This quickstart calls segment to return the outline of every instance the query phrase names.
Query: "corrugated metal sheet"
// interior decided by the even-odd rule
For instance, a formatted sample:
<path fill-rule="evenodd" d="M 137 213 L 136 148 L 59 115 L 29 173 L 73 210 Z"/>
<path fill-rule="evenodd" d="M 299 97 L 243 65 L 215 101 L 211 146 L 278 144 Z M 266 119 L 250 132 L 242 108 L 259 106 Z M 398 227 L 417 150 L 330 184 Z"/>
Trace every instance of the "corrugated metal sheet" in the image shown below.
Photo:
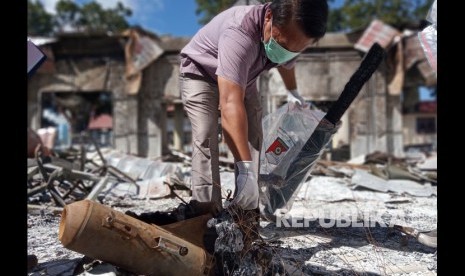
<path fill-rule="evenodd" d="M 55 73 L 54 77 L 57 81 L 49 85 L 42 87 L 40 91 L 55 92 L 78 91 L 83 92 L 88 91 L 92 92 L 97 91 L 103 91 L 107 90 L 106 84 L 108 69 L 105 65 L 100 67 L 92 68 L 87 70 L 83 72 L 77 72 L 76 75 L 56 74 Z"/>
<path fill-rule="evenodd" d="M 404 52 L 404 65 L 406 70 L 410 69 L 413 65 L 425 58 L 420 42 L 417 36 L 415 35 L 411 35 L 413 36 L 405 37 L 404 40 L 405 47 Z"/>
<path fill-rule="evenodd" d="M 427 86 L 431 86 L 436 85 L 437 81 L 436 73 L 432 68 L 430 64 L 428 63 L 426 59 L 425 59 L 422 61 L 417 65 L 418 69 L 423 77 L 425 81 L 425 85 Z"/>
<path fill-rule="evenodd" d="M 42 46 L 48 44 L 53 43 L 58 41 L 58 39 L 53 37 L 28 37 L 34 44 L 38 46 Z"/>
<path fill-rule="evenodd" d="M 428 86 L 436 85 L 437 80 L 436 73 L 426 59 L 426 57 L 419 40 L 417 35 L 414 35 L 404 38 L 405 47 L 404 54 L 404 62 L 405 70 L 409 70 L 414 66 L 416 66 L 421 74 L 425 82 L 425 85 Z"/>
<path fill-rule="evenodd" d="M 379 20 L 373 20 L 368 27 L 364 32 L 362 36 L 357 42 L 354 47 L 359 50 L 367 52 L 370 48 L 375 42 L 379 43 L 384 48 L 388 46 L 392 41 L 395 36 L 400 35 L 400 32 L 394 28 L 386 24 Z"/>

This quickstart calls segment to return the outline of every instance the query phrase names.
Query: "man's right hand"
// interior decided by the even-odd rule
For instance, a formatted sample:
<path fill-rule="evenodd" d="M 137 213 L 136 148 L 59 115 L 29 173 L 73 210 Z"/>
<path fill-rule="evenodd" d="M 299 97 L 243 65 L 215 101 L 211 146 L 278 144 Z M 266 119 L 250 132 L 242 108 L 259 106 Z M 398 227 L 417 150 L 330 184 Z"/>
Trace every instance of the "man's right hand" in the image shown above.
<path fill-rule="evenodd" d="M 240 161 L 235 163 L 239 173 L 237 177 L 236 184 L 236 191 L 235 196 L 230 205 L 234 205 L 236 204 L 245 210 L 250 210 L 258 208 L 259 193 L 258 184 L 256 179 L 253 173 L 252 166 L 252 161 Z"/>

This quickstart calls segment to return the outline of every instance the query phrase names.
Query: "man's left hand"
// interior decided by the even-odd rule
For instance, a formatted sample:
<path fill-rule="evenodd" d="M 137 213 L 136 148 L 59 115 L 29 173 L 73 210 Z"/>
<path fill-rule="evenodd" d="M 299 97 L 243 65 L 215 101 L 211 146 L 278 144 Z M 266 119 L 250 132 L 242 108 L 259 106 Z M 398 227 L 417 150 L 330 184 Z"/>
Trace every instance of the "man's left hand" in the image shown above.
<path fill-rule="evenodd" d="M 293 102 L 301 106 L 305 106 L 305 101 L 296 88 L 292 90 L 288 90 L 288 94 L 287 99 L 288 102 Z"/>

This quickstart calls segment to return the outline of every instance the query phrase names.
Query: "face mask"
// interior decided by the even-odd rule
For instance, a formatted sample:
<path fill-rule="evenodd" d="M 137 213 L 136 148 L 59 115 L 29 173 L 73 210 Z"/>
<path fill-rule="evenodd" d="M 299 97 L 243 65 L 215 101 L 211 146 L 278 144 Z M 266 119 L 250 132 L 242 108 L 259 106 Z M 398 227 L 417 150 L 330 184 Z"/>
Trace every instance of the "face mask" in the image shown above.
<path fill-rule="evenodd" d="M 293 52 L 289 51 L 276 42 L 272 36 L 272 21 L 271 24 L 271 36 L 268 42 L 267 43 L 263 42 L 264 44 L 265 51 L 268 58 L 273 62 L 279 64 L 285 63 L 286 62 L 297 56 L 300 52 Z"/>

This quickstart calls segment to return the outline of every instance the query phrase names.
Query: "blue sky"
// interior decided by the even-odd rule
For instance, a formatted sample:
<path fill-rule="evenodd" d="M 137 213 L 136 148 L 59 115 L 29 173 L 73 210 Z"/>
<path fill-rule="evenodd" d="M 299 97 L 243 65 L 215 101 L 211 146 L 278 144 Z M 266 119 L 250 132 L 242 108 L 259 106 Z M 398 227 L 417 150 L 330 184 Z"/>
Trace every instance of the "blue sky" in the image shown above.
<path fill-rule="evenodd" d="M 437 97 L 431 95 L 432 90 L 431 88 L 423 87 L 419 87 L 419 96 L 421 101 L 428 101 L 433 100 Z"/>
<path fill-rule="evenodd" d="M 144 28 L 158 34 L 170 34 L 174 36 L 192 36 L 200 27 L 195 11 L 197 6 L 195 0 L 119 0 L 127 7 L 131 8 L 133 14 L 128 20 L 130 24 L 139 25 Z M 40 0 L 48 12 L 53 13 L 55 5 L 58 0 Z M 118 0 L 95 0 L 105 8 L 114 8 Z M 84 3 L 91 2 L 91 0 L 74 0 L 78 3 Z"/>
<path fill-rule="evenodd" d="M 197 23 L 199 18 L 195 13 L 197 5 L 195 0 L 119 0 L 126 6 L 131 8 L 133 12 L 133 16 L 129 20 L 130 24 L 137 24 L 144 28 L 157 34 L 170 34 L 174 36 L 193 36 L 201 26 Z M 40 0 L 48 12 L 54 13 L 55 3 L 59 0 Z M 96 0 L 105 8 L 114 7 L 118 0 Z M 75 0 L 79 3 L 86 3 L 92 0 Z M 344 0 L 336 0 L 336 5 L 338 5 Z"/>

